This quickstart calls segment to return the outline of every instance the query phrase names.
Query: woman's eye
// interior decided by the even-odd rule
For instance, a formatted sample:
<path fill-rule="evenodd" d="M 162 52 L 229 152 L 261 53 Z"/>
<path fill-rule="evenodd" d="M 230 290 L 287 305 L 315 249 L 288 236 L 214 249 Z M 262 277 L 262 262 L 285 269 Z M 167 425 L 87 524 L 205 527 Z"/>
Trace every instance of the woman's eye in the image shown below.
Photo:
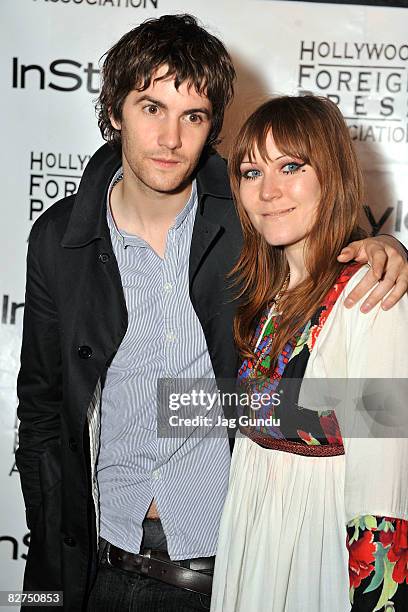
<path fill-rule="evenodd" d="M 282 170 L 284 174 L 293 174 L 299 170 L 299 169 L 305 165 L 305 163 L 291 162 L 289 162 L 283 166 Z"/>
<path fill-rule="evenodd" d="M 188 116 L 189 122 L 194 123 L 198 123 L 202 120 L 201 119 L 200 115 L 193 113 Z"/>
<path fill-rule="evenodd" d="M 260 176 L 261 174 L 261 172 L 259 170 L 255 169 L 251 169 L 241 172 L 241 176 L 243 179 L 250 180 L 254 180 Z"/>

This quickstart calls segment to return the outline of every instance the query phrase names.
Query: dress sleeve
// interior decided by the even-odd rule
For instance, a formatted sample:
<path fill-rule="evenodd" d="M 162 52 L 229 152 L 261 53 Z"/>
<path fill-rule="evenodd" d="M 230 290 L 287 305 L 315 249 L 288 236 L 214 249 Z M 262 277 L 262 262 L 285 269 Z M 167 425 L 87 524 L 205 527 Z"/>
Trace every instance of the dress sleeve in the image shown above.
<path fill-rule="evenodd" d="M 343 309 L 347 374 L 346 415 L 343 435 L 346 454 L 345 501 L 347 520 L 366 514 L 408 519 L 408 488 L 406 476 L 408 472 L 408 357 L 407 353 L 408 337 L 408 298 L 406 294 L 392 309 L 385 311 L 378 305 L 365 315 L 359 309 L 365 297 L 353 309 Z M 363 268 L 349 283 L 345 291 L 344 300 L 365 272 Z"/>

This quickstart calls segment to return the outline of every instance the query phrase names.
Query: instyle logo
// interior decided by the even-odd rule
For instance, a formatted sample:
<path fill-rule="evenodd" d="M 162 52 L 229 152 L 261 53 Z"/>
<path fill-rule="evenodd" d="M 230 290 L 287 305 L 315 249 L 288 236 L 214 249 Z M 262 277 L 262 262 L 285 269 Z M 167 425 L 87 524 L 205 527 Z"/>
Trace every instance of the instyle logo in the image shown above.
<path fill-rule="evenodd" d="M 73 194 L 77 191 L 80 179 L 84 169 L 90 158 L 89 154 L 52 152 L 31 151 L 30 156 L 29 195 L 29 220 L 32 221 L 55 201 Z"/>
<path fill-rule="evenodd" d="M 18 321 L 18 312 L 22 313 L 24 305 L 24 302 L 18 302 L 12 300 L 11 296 L 4 294 L 1 300 L 1 323 L 8 325 L 16 325 Z"/>
<path fill-rule="evenodd" d="M 369 205 L 364 205 L 364 210 L 369 226 L 370 235 L 374 236 L 380 233 L 385 233 L 396 234 L 408 231 L 408 210 L 406 205 L 404 211 L 404 203 L 402 200 L 398 200 L 394 206 L 388 206 L 383 213 L 375 213 Z"/>
<path fill-rule="evenodd" d="M 157 9 L 158 5 L 158 0 L 43 0 L 43 2 L 57 4 L 85 5 L 102 7 L 121 8 L 138 8 L 140 9 L 153 8 Z M 38 0 L 33 0 L 37 2 Z"/>
<path fill-rule="evenodd" d="M 18 539 L 10 535 L 0 535 L 0 545 L 2 549 L 8 550 L 10 554 L 10 558 L 13 560 L 17 560 L 21 558 L 25 560 L 27 559 L 26 549 L 21 555 L 21 546 L 24 545 L 28 549 L 30 541 L 30 533 L 25 534 L 21 543 L 18 542 Z"/>
<path fill-rule="evenodd" d="M 72 92 L 77 90 L 84 86 L 89 93 L 95 94 L 99 92 L 99 77 L 100 71 L 93 62 L 89 62 L 82 64 L 76 60 L 68 59 L 58 59 L 51 61 L 48 67 L 44 67 L 38 64 L 23 64 L 18 57 L 12 57 L 12 87 L 15 89 L 38 89 L 43 90 L 47 88 L 62 92 Z"/>

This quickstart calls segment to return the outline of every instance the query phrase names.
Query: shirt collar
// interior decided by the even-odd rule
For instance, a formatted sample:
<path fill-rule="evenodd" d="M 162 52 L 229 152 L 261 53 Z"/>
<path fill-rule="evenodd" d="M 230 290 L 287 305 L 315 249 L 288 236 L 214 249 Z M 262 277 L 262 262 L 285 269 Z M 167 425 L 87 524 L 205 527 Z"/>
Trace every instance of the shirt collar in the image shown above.
<path fill-rule="evenodd" d="M 106 220 L 107 216 L 105 207 L 107 200 L 106 196 L 111 179 L 121 165 L 121 158 L 120 149 L 105 143 L 92 157 L 85 169 L 77 194 L 68 198 L 73 205 L 65 232 L 61 241 L 61 245 L 66 248 L 75 248 L 84 246 L 97 239 L 109 239 L 109 230 Z M 204 150 L 195 173 L 197 180 L 197 191 L 201 203 L 199 212 L 202 217 L 210 222 L 219 223 L 217 206 L 209 209 L 205 207 L 205 196 L 209 195 L 216 198 L 231 199 L 231 193 L 229 187 L 225 161 L 217 154 L 212 151 Z"/>
<path fill-rule="evenodd" d="M 110 183 L 107 194 L 107 220 L 109 228 L 120 242 L 126 247 L 130 245 L 143 247 L 150 246 L 142 238 L 136 235 L 131 235 L 118 228 L 112 214 L 110 203 L 110 196 L 113 188 L 119 181 L 123 179 L 123 169 L 121 166 L 116 172 Z M 188 215 L 196 205 L 198 201 L 196 178 L 192 183 L 191 193 L 186 204 L 176 217 L 174 222 L 170 229 L 178 230 L 182 225 Z"/>
<path fill-rule="evenodd" d="M 198 201 L 196 180 L 194 179 L 192 183 L 191 193 L 187 202 L 183 209 L 179 212 L 175 219 L 174 223 L 171 227 L 177 230 L 182 224 L 186 218 Z"/>

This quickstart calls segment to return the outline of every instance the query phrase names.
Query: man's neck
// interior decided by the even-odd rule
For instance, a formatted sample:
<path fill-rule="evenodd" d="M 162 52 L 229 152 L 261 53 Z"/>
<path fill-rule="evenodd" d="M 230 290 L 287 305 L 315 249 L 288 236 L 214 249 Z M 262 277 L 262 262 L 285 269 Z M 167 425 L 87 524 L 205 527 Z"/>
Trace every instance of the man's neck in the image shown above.
<path fill-rule="evenodd" d="M 111 193 L 111 207 L 113 215 L 118 226 L 129 233 L 139 233 L 131 230 L 132 227 L 144 231 L 149 225 L 154 224 L 164 225 L 173 223 L 175 218 L 184 207 L 191 193 L 192 181 L 190 181 L 179 190 L 175 192 L 158 192 L 145 185 L 140 181 L 130 180 L 124 167 L 123 179 L 116 184 Z"/>
<path fill-rule="evenodd" d="M 191 182 L 178 192 L 172 193 L 159 193 L 141 184 L 128 180 L 124 172 L 123 179 L 117 182 L 110 193 L 110 204 L 112 215 L 117 227 L 127 233 L 141 237 L 156 251 L 159 256 L 163 257 L 166 243 L 167 233 L 169 229 L 173 224 L 177 216 L 182 210 L 190 197 L 192 186 Z"/>

